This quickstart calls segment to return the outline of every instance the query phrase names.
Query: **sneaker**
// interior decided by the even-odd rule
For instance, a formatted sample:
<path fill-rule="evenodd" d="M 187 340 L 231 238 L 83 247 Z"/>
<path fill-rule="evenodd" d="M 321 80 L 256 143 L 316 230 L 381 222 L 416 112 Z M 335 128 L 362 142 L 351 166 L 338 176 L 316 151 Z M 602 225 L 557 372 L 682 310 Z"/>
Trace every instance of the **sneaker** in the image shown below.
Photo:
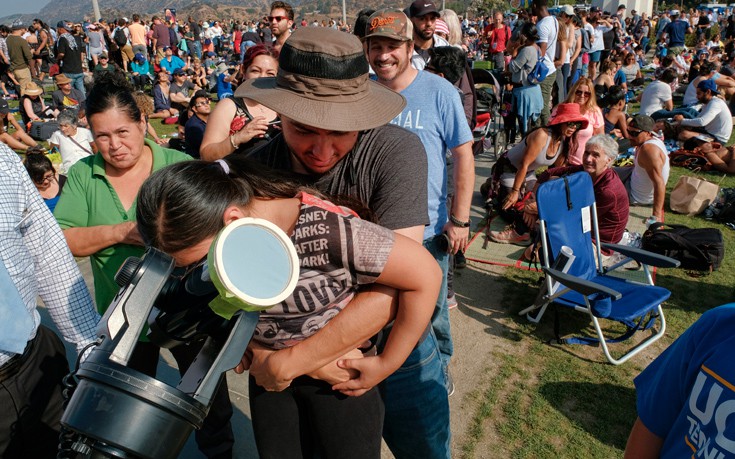
<path fill-rule="evenodd" d="M 493 242 L 505 244 L 512 244 L 522 246 L 527 246 L 531 244 L 530 234 L 526 233 L 522 235 L 518 234 L 513 227 L 508 227 L 502 231 L 489 231 L 489 237 Z"/>
<path fill-rule="evenodd" d="M 446 374 L 446 387 L 448 396 L 452 396 L 455 392 L 455 385 L 450 371 L 447 367 Z"/>
<path fill-rule="evenodd" d="M 458 251 L 454 256 L 454 268 L 457 269 L 464 269 L 466 266 L 467 262 L 464 254 L 462 251 Z"/>
<path fill-rule="evenodd" d="M 455 294 L 453 294 L 447 297 L 447 301 L 448 309 L 451 310 L 456 309 L 458 306 L 458 302 Z"/>

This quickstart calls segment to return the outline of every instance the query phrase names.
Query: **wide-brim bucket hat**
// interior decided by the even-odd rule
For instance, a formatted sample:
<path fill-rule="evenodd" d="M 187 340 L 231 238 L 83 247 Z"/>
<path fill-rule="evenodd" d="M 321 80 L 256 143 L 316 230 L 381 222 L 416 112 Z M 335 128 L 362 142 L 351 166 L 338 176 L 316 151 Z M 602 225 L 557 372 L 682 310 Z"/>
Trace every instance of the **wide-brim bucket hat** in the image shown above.
<path fill-rule="evenodd" d="M 403 96 L 369 79 L 369 67 L 360 40 L 354 35 L 328 28 L 298 28 L 287 40 L 280 53 L 278 75 L 274 77 L 251 79 L 242 84 L 235 92 L 235 97 L 251 99 L 294 121 L 309 126 L 332 131 L 357 131 L 371 129 L 387 124 L 401 112 L 407 103 Z"/>
<path fill-rule="evenodd" d="M 565 123 L 574 122 L 581 122 L 581 129 L 586 129 L 589 123 L 589 120 L 581 114 L 579 105 L 576 103 L 562 103 L 557 105 L 548 123 L 548 126 Z"/>
<path fill-rule="evenodd" d="M 43 89 L 39 87 L 36 83 L 32 82 L 29 82 L 24 85 L 22 89 L 24 94 L 26 95 L 33 96 L 38 96 L 42 94 L 43 94 Z"/>

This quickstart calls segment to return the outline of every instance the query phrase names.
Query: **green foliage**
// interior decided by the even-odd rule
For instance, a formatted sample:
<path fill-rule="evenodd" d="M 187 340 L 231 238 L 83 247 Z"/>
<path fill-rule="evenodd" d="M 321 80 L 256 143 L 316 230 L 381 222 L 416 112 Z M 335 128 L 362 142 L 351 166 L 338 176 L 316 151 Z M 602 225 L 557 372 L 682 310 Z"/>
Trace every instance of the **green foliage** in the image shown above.
<path fill-rule="evenodd" d="M 451 2 L 447 2 L 446 4 L 446 8 L 452 10 L 461 16 L 465 16 L 464 15 L 466 11 L 467 5 L 465 2 L 459 1 L 455 1 Z"/>
<path fill-rule="evenodd" d="M 528 458 L 599 458 L 622 457 L 629 431 L 637 415 L 633 379 L 704 312 L 719 305 L 730 302 L 735 295 L 735 278 L 731 274 L 735 268 L 735 231 L 715 222 L 673 213 L 666 207 L 666 222 L 695 227 L 716 227 L 722 231 L 726 246 L 726 256 L 719 270 L 712 273 L 692 272 L 680 269 L 662 269 L 656 273 L 656 284 L 672 291 L 671 297 L 664 305 L 667 322 L 667 334 L 642 354 L 619 366 L 607 365 L 599 347 L 550 345 L 546 343 L 553 335 L 554 311 L 549 309 L 539 325 L 531 324 L 517 315 L 518 310 L 532 302 L 537 292 L 538 273 L 508 268 L 503 273 L 503 304 L 511 305 L 505 313 L 507 331 L 517 337 L 511 350 L 498 351 L 477 386 L 477 390 L 468 396 L 472 406 L 470 427 L 463 437 L 457 439 L 462 458 L 486 457 L 480 451 L 487 443 L 493 446 L 493 457 Z M 562 336 L 594 333 L 587 318 L 578 313 L 563 310 L 559 313 Z M 715 173 L 697 174 L 682 168 L 672 168 L 667 185 L 667 196 L 682 175 L 695 175 L 726 187 L 735 187 L 735 177 Z"/>
<path fill-rule="evenodd" d="M 509 4 L 507 1 L 499 0 L 476 0 L 471 3 L 473 7 L 478 14 L 484 16 L 489 15 L 495 11 L 505 11 L 509 8 Z"/>

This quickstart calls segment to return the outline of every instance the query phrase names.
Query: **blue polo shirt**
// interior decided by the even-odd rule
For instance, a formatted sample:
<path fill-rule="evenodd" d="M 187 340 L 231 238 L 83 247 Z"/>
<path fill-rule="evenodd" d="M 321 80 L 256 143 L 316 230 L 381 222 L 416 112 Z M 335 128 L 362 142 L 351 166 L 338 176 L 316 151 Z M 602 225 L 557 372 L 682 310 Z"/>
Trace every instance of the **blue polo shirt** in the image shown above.
<path fill-rule="evenodd" d="M 669 38 L 669 47 L 683 47 L 685 42 L 685 38 L 686 32 L 689 26 L 687 22 L 680 20 L 676 20 L 665 27 L 664 32 L 668 34 Z"/>

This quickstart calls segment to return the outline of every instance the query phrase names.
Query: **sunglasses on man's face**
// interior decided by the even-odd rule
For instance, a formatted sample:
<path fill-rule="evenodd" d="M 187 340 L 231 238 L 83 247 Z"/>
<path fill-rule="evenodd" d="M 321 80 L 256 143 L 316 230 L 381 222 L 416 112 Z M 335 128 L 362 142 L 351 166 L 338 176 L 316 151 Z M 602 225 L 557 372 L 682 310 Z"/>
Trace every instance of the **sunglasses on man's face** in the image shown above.
<path fill-rule="evenodd" d="M 628 133 L 632 136 L 636 136 L 643 132 L 642 130 L 636 129 L 628 128 Z"/>
<path fill-rule="evenodd" d="M 287 19 L 287 17 L 283 16 L 267 16 L 268 21 L 271 22 L 275 21 L 276 22 L 280 22 L 283 20 Z"/>

